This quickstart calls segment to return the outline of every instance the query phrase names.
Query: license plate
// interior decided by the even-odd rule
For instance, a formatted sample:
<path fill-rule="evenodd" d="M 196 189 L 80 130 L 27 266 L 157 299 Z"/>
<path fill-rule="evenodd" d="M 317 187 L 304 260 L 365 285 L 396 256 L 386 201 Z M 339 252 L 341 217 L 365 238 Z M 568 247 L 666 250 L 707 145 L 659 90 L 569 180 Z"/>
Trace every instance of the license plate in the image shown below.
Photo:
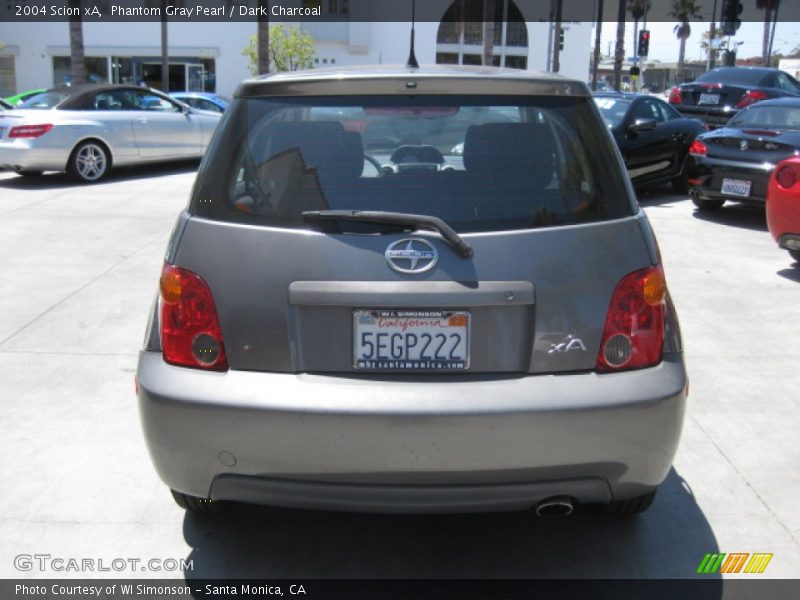
<path fill-rule="evenodd" d="M 720 94 L 711 94 L 701 93 L 697 105 L 715 105 L 719 104 L 720 98 Z"/>
<path fill-rule="evenodd" d="M 354 335 L 353 364 L 356 369 L 371 370 L 436 371 L 449 370 L 464 370 L 469 368 L 470 334 L 470 313 L 465 311 L 420 310 L 363 310 L 353 311 Z"/>
<path fill-rule="evenodd" d="M 720 189 L 723 194 L 728 194 L 747 197 L 750 195 L 752 181 L 729 179 L 725 178 Z"/>

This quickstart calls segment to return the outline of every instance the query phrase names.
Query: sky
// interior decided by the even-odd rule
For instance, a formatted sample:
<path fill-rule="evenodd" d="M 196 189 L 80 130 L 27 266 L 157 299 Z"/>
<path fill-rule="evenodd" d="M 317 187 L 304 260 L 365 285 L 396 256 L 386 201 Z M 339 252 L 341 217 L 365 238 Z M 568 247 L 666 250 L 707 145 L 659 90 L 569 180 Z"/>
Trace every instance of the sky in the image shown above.
<path fill-rule="evenodd" d="M 648 58 L 668 62 L 678 62 L 679 43 L 673 31 L 676 23 L 654 22 L 647 25 L 651 35 Z M 743 42 L 737 52 L 738 59 L 762 55 L 763 23 L 755 22 L 745 22 L 732 39 L 733 43 Z M 779 52 L 787 54 L 800 44 L 800 22 L 778 22 L 776 28 L 775 39 L 773 45 L 773 53 Z M 709 22 L 691 22 L 691 35 L 686 44 L 686 59 L 702 60 L 706 58 L 700 46 L 703 32 L 708 30 Z M 616 23 L 604 23 L 602 30 L 602 53 L 607 53 L 611 43 L 612 54 L 616 38 Z M 626 56 L 633 56 L 634 50 L 633 32 L 634 23 L 626 23 Z M 592 44 L 595 39 L 592 33 Z"/>

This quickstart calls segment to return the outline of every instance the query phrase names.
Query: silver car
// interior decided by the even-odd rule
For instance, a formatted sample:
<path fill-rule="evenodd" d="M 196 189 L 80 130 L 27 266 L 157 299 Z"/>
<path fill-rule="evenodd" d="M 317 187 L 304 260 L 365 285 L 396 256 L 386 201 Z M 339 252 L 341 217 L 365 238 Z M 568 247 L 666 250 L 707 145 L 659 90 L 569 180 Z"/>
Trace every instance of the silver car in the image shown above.
<path fill-rule="evenodd" d="M 9 168 L 24 176 L 38 175 L 47 170 L 64 171 L 81 182 L 95 182 L 103 178 L 112 166 L 201 157 L 220 118 L 219 114 L 194 109 L 154 90 L 140 87 L 105 84 L 89 84 L 55 88 L 32 97 L 11 111 L 0 113 L 0 167 Z"/>
<path fill-rule="evenodd" d="M 143 429 L 157 472 L 183 508 L 214 511 L 230 501 L 319 509 L 408 512 L 530 510 L 542 515 L 569 514 L 579 503 L 600 505 L 619 515 L 646 510 L 670 468 L 682 427 L 688 385 L 679 331 L 653 232 L 633 193 L 623 163 L 584 83 L 556 76 L 456 67 L 300 71 L 248 80 L 240 86 L 200 168 L 187 209 L 179 216 L 169 246 L 137 371 L 137 387 Z"/>

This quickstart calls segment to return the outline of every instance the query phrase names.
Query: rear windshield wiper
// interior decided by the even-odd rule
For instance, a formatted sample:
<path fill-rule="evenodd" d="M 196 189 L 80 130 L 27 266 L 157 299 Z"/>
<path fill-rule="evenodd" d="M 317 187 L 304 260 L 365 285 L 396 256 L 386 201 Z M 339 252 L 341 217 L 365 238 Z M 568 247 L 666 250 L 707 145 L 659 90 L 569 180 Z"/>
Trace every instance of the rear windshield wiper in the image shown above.
<path fill-rule="evenodd" d="M 336 210 L 323 210 L 319 211 L 306 211 L 301 214 L 308 221 L 346 221 L 372 223 L 383 225 L 396 225 L 437 231 L 459 256 L 466 258 L 473 256 L 473 249 L 443 220 L 434 216 L 382 211 Z"/>

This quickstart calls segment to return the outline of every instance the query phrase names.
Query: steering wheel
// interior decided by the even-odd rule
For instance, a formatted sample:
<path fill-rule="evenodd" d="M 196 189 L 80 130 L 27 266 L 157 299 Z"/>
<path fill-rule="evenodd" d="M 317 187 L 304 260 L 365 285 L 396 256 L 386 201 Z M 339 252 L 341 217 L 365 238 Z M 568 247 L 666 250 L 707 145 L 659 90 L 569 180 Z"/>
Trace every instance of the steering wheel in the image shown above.
<path fill-rule="evenodd" d="M 375 168 L 378 173 L 378 177 L 383 177 L 385 174 L 383 167 L 377 159 L 370 155 L 364 153 L 363 155 L 364 159 L 368 162 Z"/>

